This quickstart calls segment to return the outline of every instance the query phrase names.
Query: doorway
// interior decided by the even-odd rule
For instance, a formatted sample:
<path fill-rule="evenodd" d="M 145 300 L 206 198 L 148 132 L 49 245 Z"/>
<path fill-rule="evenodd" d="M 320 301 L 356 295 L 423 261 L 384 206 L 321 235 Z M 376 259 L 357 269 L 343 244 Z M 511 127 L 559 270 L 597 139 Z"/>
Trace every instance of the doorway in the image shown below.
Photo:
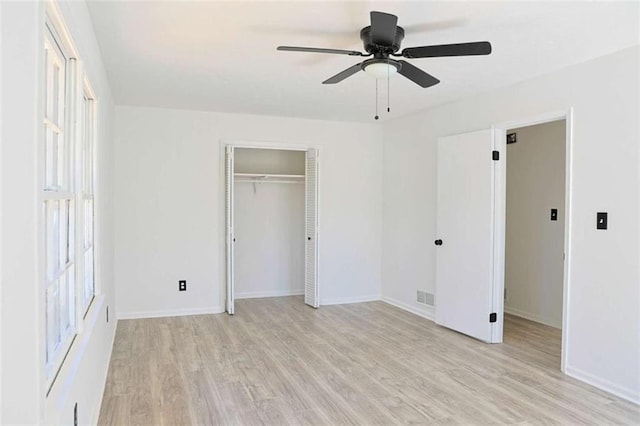
<path fill-rule="evenodd" d="M 487 129 L 438 138 L 435 248 L 436 252 L 436 323 L 489 343 L 502 343 L 504 319 L 505 230 L 506 218 L 507 152 L 506 143 L 507 131 L 561 120 L 564 124 L 564 196 L 558 207 L 549 207 L 545 216 L 551 214 L 551 208 L 557 209 L 556 215 L 564 217 L 562 243 L 564 259 L 562 265 L 561 361 L 560 368 L 564 373 L 567 358 L 568 308 L 570 294 L 571 237 L 572 137 L 572 109 L 532 118 L 500 124 Z"/>
<path fill-rule="evenodd" d="M 561 333 L 563 317 L 565 205 L 566 120 L 562 119 L 528 126 L 506 129 L 506 204 L 504 302 L 504 342 L 517 343 L 560 367 L 561 351 Z"/>
<path fill-rule="evenodd" d="M 556 206 L 539 207 L 545 210 L 544 215 L 540 212 L 540 217 L 546 217 L 547 233 L 562 234 L 560 255 L 557 247 L 560 243 L 557 238 L 553 239 L 556 248 L 553 254 L 556 269 L 559 255 L 562 260 L 561 273 L 562 286 L 560 302 L 561 306 L 559 323 L 556 315 L 553 324 L 540 326 L 546 328 L 543 333 L 549 332 L 557 342 L 558 326 L 560 330 L 560 371 L 565 372 L 568 353 L 569 317 L 568 305 L 571 294 L 571 278 L 570 274 L 572 257 L 572 170 L 573 134 L 572 130 L 573 110 L 569 109 L 500 124 L 495 126 L 495 144 L 508 155 L 507 140 L 507 134 L 514 129 L 532 128 L 535 126 L 549 124 L 548 130 L 557 125 L 556 132 L 561 134 L 555 137 L 561 146 L 555 146 L 557 156 L 563 156 L 562 164 L 554 162 L 557 174 L 560 169 L 563 173 L 562 182 L 563 195 L 559 199 L 556 193 L 553 202 L 560 204 Z M 506 272 L 506 232 L 507 212 L 506 208 L 508 183 L 507 170 L 509 158 L 506 166 L 499 171 L 496 184 L 497 192 L 505 195 L 496 197 L 496 251 L 503 254 L 496 257 L 496 269 Z M 518 319 L 526 315 L 511 298 L 516 296 L 507 289 L 506 294 L 508 310 L 521 316 L 509 316 L 508 319 Z M 498 303 L 501 307 L 504 321 L 505 293 L 505 281 L 504 276 L 495 285 Z M 558 290 L 556 286 L 555 306 L 549 309 L 554 309 L 557 316 Z M 531 317 L 529 318 L 540 322 L 541 317 Z M 551 214 L 557 215 L 556 220 L 551 220 Z M 535 321 L 530 323 L 536 325 L 541 323 Z M 509 273 L 513 272 L 512 264 Z M 564 130 L 558 132 L 558 127 Z M 512 242 L 509 248 L 514 248 Z M 556 271 L 555 276 L 561 275 Z M 558 209 L 552 213 L 551 209 Z M 557 148 L 563 152 L 558 153 Z M 540 333 L 539 329 L 534 333 Z"/>
<path fill-rule="evenodd" d="M 305 303 L 315 308 L 319 307 L 317 218 L 318 196 L 318 159 L 317 150 L 313 148 L 302 149 L 296 148 L 225 145 L 225 173 L 226 283 L 226 311 L 231 315 L 235 313 L 235 298 L 270 297 L 303 294 Z"/>

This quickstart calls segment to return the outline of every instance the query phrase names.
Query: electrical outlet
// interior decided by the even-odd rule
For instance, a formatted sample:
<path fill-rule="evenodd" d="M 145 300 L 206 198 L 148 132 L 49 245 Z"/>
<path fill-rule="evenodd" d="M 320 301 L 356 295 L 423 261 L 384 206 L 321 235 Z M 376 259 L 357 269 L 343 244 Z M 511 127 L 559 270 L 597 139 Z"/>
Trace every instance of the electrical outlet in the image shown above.
<path fill-rule="evenodd" d="M 186 291 L 187 289 L 187 284 L 186 280 L 179 280 L 179 291 Z"/>

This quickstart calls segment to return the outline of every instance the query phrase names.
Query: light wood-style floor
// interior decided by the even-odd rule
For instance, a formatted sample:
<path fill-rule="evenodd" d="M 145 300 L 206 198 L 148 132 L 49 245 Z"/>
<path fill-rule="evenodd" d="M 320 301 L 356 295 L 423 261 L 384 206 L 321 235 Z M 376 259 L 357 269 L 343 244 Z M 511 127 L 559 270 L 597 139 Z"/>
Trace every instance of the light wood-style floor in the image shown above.
<path fill-rule="evenodd" d="M 304 424 L 489 424 L 640 424 L 640 408 L 560 373 L 560 331 L 515 317 L 506 317 L 504 344 L 488 345 L 438 326 L 431 322 L 381 302 L 328 306 L 315 310 L 304 305 L 300 297 L 237 300 L 236 316 L 214 315 L 119 321 L 99 423 L 105 425 L 269 424 L 273 425 Z"/>

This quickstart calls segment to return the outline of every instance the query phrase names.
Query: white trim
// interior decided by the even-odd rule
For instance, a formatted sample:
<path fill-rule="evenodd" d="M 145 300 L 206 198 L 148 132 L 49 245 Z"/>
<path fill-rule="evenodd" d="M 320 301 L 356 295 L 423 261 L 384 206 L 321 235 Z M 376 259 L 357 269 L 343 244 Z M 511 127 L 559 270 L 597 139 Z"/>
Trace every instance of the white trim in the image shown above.
<path fill-rule="evenodd" d="M 395 299 L 382 296 L 381 301 L 383 302 L 401 309 L 421 317 L 429 320 L 435 322 L 435 307 L 428 307 L 422 308 L 410 305 Z"/>
<path fill-rule="evenodd" d="M 608 380 L 601 378 L 568 365 L 565 368 L 564 373 L 569 376 L 605 391 L 611 394 L 636 404 L 640 405 L 640 396 L 636 391 L 618 385 Z"/>
<path fill-rule="evenodd" d="M 258 291 L 250 292 L 235 292 L 235 299 L 241 299 L 264 298 L 276 297 L 295 296 L 304 295 L 304 288 L 299 288 L 301 289 L 287 290 Z"/>
<path fill-rule="evenodd" d="M 284 150 L 307 151 L 311 148 L 319 149 L 320 148 L 309 143 L 290 143 L 274 141 L 258 141 L 236 140 L 226 140 L 224 139 L 219 142 L 224 146 L 229 145 L 235 148 L 264 149 Z"/>
<path fill-rule="evenodd" d="M 132 319 L 155 318 L 168 317 L 187 316 L 196 315 L 217 314 L 225 312 L 225 306 L 215 306 L 213 307 L 182 309 L 172 309 L 156 311 L 123 312 L 117 312 L 117 320 Z"/>
<path fill-rule="evenodd" d="M 572 254 L 572 214 L 573 150 L 573 107 L 568 108 L 570 109 L 545 113 L 529 118 L 505 122 L 494 125 L 496 138 L 502 138 L 503 142 L 506 135 L 506 130 L 557 121 L 565 120 L 566 133 L 565 140 L 565 150 L 566 154 L 565 165 L 565 214 L 564 247 L 565 258 L 563 276 L 563 302 L 562 325 L 561 362 L 561 371 L 566 374 L 567 362 L 569 355 L 569 347 L 568 343 L 570 334 L 569 325 L 569 302 L 571 294 L 571 275 L 570 277 Z M 504 256 L 495 259 L 498 267 L 504 269 Z M 504 294 L 504 279 L 496 289 L 498 295 Z M 502 171 L 502 179 L 506 184 L 506 166 Z M 503 215 L 498 220 L 506 221 L 506 216 L 504 212 L 496 212 Z M 503 246 L 505 241 L 499 241 Z"/>
<path fill-rule="evenodd" d="M 566 110 L 559 110 L 542 114 L 524 119 L 511 120 L 497 124 L 494 127 L 506 130 L 511 129 L 531 126 L 567 119 L 572 116 L 573 108 L 570 108 Z"/>
<path fill-rule="evenodd" d="M 57 36 L 61 39 L 57 40 L 65 46 L 61 46 L 67 51 L 63 52 L 71 58 L 78 58 L 78 50 L 67 27 L 61 11 L 56 1 L 52 0 L 46 0 L 46 17 L 45 24 L 51 24 L 51 28 L 56 36 Z"/>
<path fill-rule="evenodd" d="M 379 294 L 375 295 L 352 297 L 342 298 L 324 299 L 320 300 L 320 306 L 335 305 L 348 304 L 369 302 L 382 300 Z"/>
<path fill-rule="evenodd" d="M 561 322 L 557 323 L 543 318 L 535 314 L 523 311 L 516 308 L 506 307 L 505 305 L 504 313 L 519 317 L 527 320 L 535 322 L 552 327 L 558 329 L 562 328 Z"/>
<path fill-rule="evenodd" d="M 492 233 L 493 237 L 492 244 L 492 291 L 491 296 L 492 312 L 497 313 L 497 321 L 491 328 L 490 343 L 502 343 L 504 327 L 504 289 L 505 267 L 506 219 L 506 174 L 507 166 L 506 143 L 506 131 L 492 127 L 492 149 L 499 152 L 499 161 L 493 161 L 492 181 L 492 204 L 493 214 Z"/>
<path fill-rule="evenodd" d="M 3 210 L 2 205 L 2 176 L 0 173 L 0 241 L 4 241 L 2 227 L 2 214 Z M 3 99 L 2 80 L 2 65 L 1 52 L 0 54 L 0 99 Z M 2 337 L 2 327 L 0 323 L 0 366 L 2 366 L 2 356 L 3 352 Z M 0 244 L 0 277 L 5 277 L 2 272 L 2 261 L 3 257 L 2 252 L 2 244 Z M 2 387 L 4 386 L 0 386 L 0 413 L 3 413 L 2 406 L 3 398 Z M 4 114 L 0 113 L 0 139 L 2 139 L 2 122 L 4 118 Z M 2 298 L 2 285 L 0 285 L 0 307 L 3 307 Z M 0 23 L 2 23 L 2 4 L 0 4 Z M 2 148 L 0 145 L 0 164 L 2 164 Z M 1 112 L 4 106 L 0 101 L 0 110 Z M 4 282 L 4 278 L 0 278 L 0 282 Z M 1 421 L 1 414 L 0 419 Z"/>

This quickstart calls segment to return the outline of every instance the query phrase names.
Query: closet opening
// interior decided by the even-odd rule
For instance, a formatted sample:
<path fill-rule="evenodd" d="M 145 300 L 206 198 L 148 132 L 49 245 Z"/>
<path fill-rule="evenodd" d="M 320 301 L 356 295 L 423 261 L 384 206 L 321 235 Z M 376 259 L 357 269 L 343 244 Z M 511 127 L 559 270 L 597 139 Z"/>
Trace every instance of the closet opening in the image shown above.
<path fill-rule="evenodd" d="M 311 150 L 248 147 L 227 145 L 225 188 L 227 242 L 226 263 L 227 292 L 226 309 L 229 314 L 235 314 L 235 299 L 304 295 L 305 303 L 315 308 L 319 307 L 319 293 L 317 275 L 317 203 L 317 150 Z"/>
<path fill-rule="evenodd" d="M 566 170 L 567 134 L 566 119 L 532 125 L 506 129 L 506 217 L 505 240 L 504 318 L 504 340 L 522 347 L 524 353 L 561 369 L 565 271 L 565 227 L 567 199 Z"/>

